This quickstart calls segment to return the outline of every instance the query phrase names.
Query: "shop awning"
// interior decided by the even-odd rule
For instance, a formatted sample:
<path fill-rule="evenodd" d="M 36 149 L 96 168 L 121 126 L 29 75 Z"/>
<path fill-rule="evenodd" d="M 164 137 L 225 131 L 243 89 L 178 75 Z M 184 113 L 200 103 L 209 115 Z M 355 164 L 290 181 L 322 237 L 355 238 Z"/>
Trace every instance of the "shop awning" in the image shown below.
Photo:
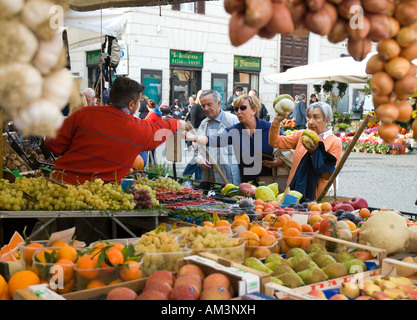
<path fill-rule="evenodd" d="M 195 2 L 191 0 L 111 0 L 113 1 L 105 0 L 70 0 L 70 8 L 77 11 L 92 11 L 106 8 L 129 7 L 155 6 L 182 3 Z"/>
<path fill-rule="evenodd" d="M 347 83 L 366 83 L 368 76 L 365 71 L 367 62 L 372 55 L 376 54 L 376 52 L 371 52 L 365 59 L 359 62 L 354 60 L 352 57 L 344 57 L 336 59 L 319 62 L 291 68 L 284 72 L 265 76 L 263 78 L 265 83 L 270 84 L 283 84 L 287 83 L 300 84 L 306 84 L 319 83 L 326 80 Z"/>

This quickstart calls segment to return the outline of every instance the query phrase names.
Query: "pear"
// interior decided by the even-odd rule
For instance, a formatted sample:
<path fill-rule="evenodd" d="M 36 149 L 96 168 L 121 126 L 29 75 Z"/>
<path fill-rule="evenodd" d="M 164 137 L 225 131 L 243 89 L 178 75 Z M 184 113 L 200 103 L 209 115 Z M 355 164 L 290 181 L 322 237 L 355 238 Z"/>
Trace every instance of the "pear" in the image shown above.
<path fill-rule="evenodd" d="M 382 280 L 379 284 L 380 288 L 383 290 L 390 289 L 394 289 L 398 287 L 398 284 L 392 281 L 388 280 Z"/>
<path fill-rule="evenodd" d="M 381 289 L 378 285 L 374 284 L 371 284 L 369 285 L 365 287 L 364 287 L 363 291 L 366 295 L 371 296 L 375 293 L 373 292 L 380 292 L 381 290 Z"/>
<path fill-rule="evenodd" d="M 412 280 L 406 277 L 399 276 L 393 277 L 395 276 L 391 276 L 387 278 L 389 279 L 388 280 L 393 282 L 397 284 L 397 285 L 404 284 L 413 284 Z"/>
<path fill-rule="evenodd" d="M 346 295 L 349 298 L 354 299 L 359 296 L 360 292 L 359 286 L 353 283 L 347 282 L 346 283 L 342 283 L 340 289 L 340 294 Z"/>
<path fill-rule="evenodd" d="M 392 289 L 386 289 L 382 291 L 388 296 L 388 298 L 395 300 L 402 299 L 406 297 L 405 293 L 402 290 L 394 288 Z"/>

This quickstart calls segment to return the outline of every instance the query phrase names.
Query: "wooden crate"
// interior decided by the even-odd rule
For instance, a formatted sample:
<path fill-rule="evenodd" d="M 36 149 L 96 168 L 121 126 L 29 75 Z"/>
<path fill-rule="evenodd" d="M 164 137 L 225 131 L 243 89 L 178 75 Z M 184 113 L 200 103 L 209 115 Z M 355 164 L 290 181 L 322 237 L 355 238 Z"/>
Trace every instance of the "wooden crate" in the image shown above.
<path fill-rule="evenodd" d="M 377 254 L 376 262 L 378 262 L 379 268 L 359 273 L 347 275 L 348 276 L 328 280 L 321 282 L 303 286 L 292 289 L 272 282 L 265 285 L 265 294 L 281 299 L 287 298 L 291 299 L 314 300 L 318 299 L 310 296 L 306 294 L 314 289 L 322 289 L 340 286 L 341 283 L 354 281 L 358 278 L 366 278 L 375 276 L 381 273 L 381 268 L 382 262 L 386 259 L 387 255 L 385 250 L 353 242 L 343 240 L 319 234 L 314 234 L 312 242 L 314 243 L 318 243 L 325 247 L 326 241 L 330 241 L 361 249 L 373 252 Z"/>

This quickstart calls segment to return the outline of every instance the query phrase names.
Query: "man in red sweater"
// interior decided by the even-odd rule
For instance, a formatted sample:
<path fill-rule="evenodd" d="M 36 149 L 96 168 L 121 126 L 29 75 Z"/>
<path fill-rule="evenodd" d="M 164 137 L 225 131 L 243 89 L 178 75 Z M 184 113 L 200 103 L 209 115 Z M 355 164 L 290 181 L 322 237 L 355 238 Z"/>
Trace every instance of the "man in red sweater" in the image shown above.
<path fill-rule="evenodd" d="M 184 121 L 171 118 L 157 122 L 149 123 L 133 116 L 139 106 L 144 86 L 132 79 L 125 77 L 119 77 L 114 82 L 111 89 L 108 106 L 88 106 L 80 109 L 67 118 L 57 134 L 56 138 L 46 138 L 45 143 L 49 150 L 60 157 L 56 160 L 54 177 L 67 183 L 75 185 L 96 178 L 100 178 L 105 182 L 111 182 L 118 181 L 126 176 L 129 172 L 135 159 L 142 151 L 154 149 L 164 142 L 168 137 L 179 129 L 184 130 L 189 129 L 189 125 Z"/>

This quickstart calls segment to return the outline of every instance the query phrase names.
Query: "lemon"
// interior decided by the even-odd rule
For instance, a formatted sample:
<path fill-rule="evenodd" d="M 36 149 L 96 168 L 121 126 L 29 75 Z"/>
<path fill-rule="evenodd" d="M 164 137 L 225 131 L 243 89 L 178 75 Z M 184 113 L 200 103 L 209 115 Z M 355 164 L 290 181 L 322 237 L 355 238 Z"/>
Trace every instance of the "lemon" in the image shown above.
<path fill-rule="evenodd" d="M 237 187 L 233 184 L 229 184 L 231 183 L 227 184 L 221 189 L 221 193 L 222 195 L 226 195 L 228 191 L 232 188 Z"/>

